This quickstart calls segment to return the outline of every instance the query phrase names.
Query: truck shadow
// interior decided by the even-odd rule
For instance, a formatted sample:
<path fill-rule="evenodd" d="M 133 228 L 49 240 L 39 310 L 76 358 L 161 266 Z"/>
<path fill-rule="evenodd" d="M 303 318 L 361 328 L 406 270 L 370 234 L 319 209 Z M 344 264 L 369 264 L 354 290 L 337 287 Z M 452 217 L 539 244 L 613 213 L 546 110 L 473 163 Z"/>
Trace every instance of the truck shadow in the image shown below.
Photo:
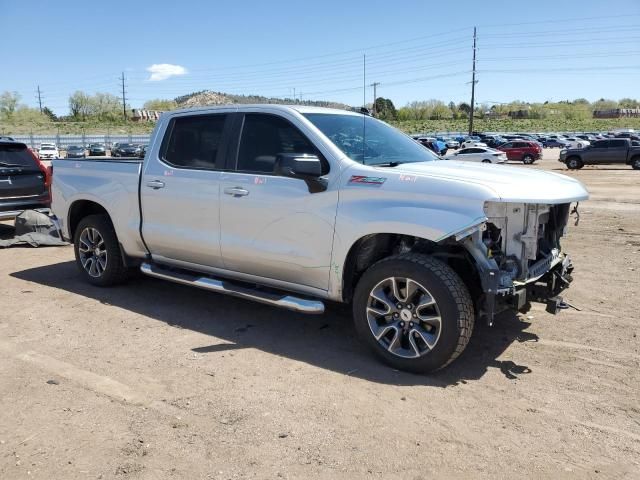
<path fill-rule="evenodd" d="M 97 300 L 104 304 L 116 306 L 181 329 L 187 329 L 215 337 L 215 342 L 189 346 L 192 351 L 204 355 L 213 355 L 230 350 L 253 348 L 373 382 L 396 385 L 422 385 L 446 388 L 480 379 L 490 368 L 498 369 L 510 381 L 530 372 L 529 367 L 497 358 L 514 342 L 537 341 L 537 335 L 525 331 L 531 324 L 521 321 L 514 313 L 505 313 L 498 317 L 494 328 L 478 325 L 467 349 L 455 362 L 442 371 L 426 376 L 396 371 L 377 362 L 357 340 L 349 312 L 341 305 L 329 305 L 325 314 L 320 316 L 308 316 L 168 282 L 140 276 L 131 279 L 127 285 L 109 288 L 98 288 L 85 283 L 78 274 L 74 262 L 70 261 L 11 273 L 13 277 Z"/>

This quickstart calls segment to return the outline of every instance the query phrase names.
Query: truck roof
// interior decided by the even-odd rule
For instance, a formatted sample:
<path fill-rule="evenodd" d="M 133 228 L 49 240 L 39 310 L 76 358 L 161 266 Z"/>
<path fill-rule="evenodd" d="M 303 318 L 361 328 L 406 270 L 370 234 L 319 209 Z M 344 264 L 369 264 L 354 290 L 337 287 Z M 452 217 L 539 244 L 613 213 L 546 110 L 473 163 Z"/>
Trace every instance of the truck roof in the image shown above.
<path fill-rule="evenodd" d="M 362 115 L 361 113 L 339 109 L 302 105 L 265 104 L 228 104 L 226 105 L 214 105 L 188 108 L 173 110 L 167 113 L 172 114 L 194 112 L 209 111 L 235 109 L 237 111 L 242 111 L 246 109 L 265 108 L 263 109 L 286 111 L 296 111 L 302 114 L 309 113 L 326 113 L 348 115 Z"/>

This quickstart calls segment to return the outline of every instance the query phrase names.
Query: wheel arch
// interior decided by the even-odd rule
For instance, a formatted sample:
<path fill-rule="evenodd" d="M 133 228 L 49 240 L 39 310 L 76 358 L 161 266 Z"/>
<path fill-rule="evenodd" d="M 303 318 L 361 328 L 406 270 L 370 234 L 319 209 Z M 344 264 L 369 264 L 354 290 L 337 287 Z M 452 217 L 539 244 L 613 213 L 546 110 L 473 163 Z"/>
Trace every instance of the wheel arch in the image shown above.
<path fill-rule="evenodd" d="M 107 216 L 111 221 L 111 216 L 105 207 L 98 203 L 92 200 L 83 199 L 81 200 L 76 200 L 70 205 L 67 217 L 68 233 L 70 239 L 73 239 L 78 225 L 82 219 L 90 215 L 103 214 Z"/>
<path fill-rule="evenodd" d="M 342 300 L 347 303 L 351 302 L 357 283 L 366 270 L 375 263 L 385 258 L 402 253 L 420 253 L 430 255 L 448 265 L 460 276 L 470 292 L 475 303 L 479 301 L 482 291 L 478 266 L 473 258 L 462 244 L 456 241 L 454 237 L 449 237 L 442 241 L 435 241 L 411 235 L 394 233 L 376 233 L 364 235 L 354 242 L 347 253 L 342 272 Z"/>

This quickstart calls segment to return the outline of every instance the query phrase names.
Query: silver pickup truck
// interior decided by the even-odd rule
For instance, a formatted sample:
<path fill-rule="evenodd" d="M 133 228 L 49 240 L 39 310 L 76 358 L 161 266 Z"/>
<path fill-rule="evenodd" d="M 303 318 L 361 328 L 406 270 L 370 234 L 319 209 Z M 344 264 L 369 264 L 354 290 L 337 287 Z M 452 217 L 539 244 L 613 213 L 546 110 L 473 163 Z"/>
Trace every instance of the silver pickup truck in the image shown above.
<path fill-rule="evenodd" d="M 395 368 L 418 372 L 432 371 L 451 363 L 468 344 L 476 318 L 492 323 L 495 314 L 505 309 L 524 310 L 533 299 L 558 304 L 558 293 L 571 282 L 572 263 L 561 250 L 560 239 L 566 232 L 571 203 L 589 198 L 582 183 L 562 175 L 517 167 L 444 161 L 405 134 L 363 113 L 298 106 L 255 105 L 182 110 L 162 114 L 144 159 L 53 160 L 52 207 L 66 238 L 74 242 L 77 265 L 83 276 L 94 285 L 105 286 L 123 282 L 133 267 L 151 276 L 307 313 L 323 313 L 325 301 L 352 303 L 355 326 L 363 341 L 382 359 Z"/>

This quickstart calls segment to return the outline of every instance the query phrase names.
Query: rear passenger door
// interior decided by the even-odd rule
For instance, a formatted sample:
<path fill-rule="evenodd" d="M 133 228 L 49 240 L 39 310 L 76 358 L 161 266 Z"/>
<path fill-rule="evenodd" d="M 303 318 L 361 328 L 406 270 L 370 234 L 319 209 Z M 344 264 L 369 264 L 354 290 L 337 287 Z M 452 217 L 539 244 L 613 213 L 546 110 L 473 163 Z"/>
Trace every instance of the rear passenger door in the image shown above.
<path fill-rule="evenodd" d="M 222 174 L 220 209 L 222 259 L 226 269 L 244 275 L 272 280 L 264 282 L 276 285 L 281 282 L 327 291 L 328 285 L 338 191 L 333 189 L 311 193 L 304 180 L 280 176 L 274 173 L 276 156 L 280 153 L 302 153 L 318 155 L 325 165 L 325 176 L 330 177 L 329 164 L 323 154 L 312 142 L 309 137 L 288 119 L 280 115 L 255 112 L 242 115 L 237 124 L 238 145 L 229 151 L 228 170 Z"/>
<path fill-rule="evenodd" d="M 626 163 L 629 143 L 629 140 L 623 139 L 613 139 L 609 141 L 609 163 Z"/>
<path fill-rule="evenodd" d="M 217 113 L 179 115 L 171 119 L 160 148 L 155 147 L 147 154 L 141 179 L 140 196 L 142 215 L 142 232 L 144 240 L 153 258 L 156 262 L 197 269 L 201 267 L 221 267 L 220 242 L 219 196 L 221 169 L 224 163 L 228 133 L 232 123 L 233 113 L 224 111 Z"/>

